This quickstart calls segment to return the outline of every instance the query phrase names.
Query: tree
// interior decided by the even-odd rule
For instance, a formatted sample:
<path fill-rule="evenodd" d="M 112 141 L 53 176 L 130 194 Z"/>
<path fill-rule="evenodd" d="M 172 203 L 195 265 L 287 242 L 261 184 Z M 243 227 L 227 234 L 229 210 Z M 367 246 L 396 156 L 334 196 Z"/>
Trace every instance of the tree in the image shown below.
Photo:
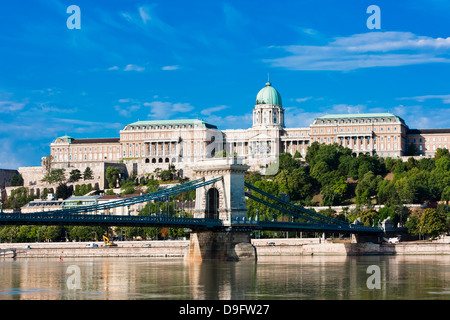
<path fill-rule="evenodd" d="M 342 203 L 346 194 L 348 190 L 348 183 L 343 176 L 335 178 L 331 183 L 325 185 L 321 190 L 323 195 L 322 200 L 322 205 L 329 206 L 338 205 Z"/>
<path fill-rule="evenodd" d="M 69 174 L 69 180 L 73 182 L 75 182 L 81 179 L 82 175 L 80 170 L 78 169 L 73 169 Z"/>
<path fill-rule="evenodd" d="M 146 184 L 147 190 L 148 193 L 152 193 L 158 191 L 159 189 L 159 184 L 158 180 L 154 179 L 149 179 Z"/>
<path fill-rule="evenodd" d="M 59 169 L 53 169 L 48 173 L 47 173 L 41 181 L 46 182 L 50 183 L 48 184 L 62 183 L 66 181 L 65 173 L 65 169 L 63 168 Z"/>
<path fill-rule="evenodd" d="M 28 188 L 24 187 L 20 187 L 12 191 L 10 195 L 5 202 L 4 208 L 8 208 L 17 209 L 23 206 L 34 199 L 34 198 L 30 193 Z"/>
<path fill-rule="evenodd" d="M 420 219 L 419 224 L 419 228 L 422 234 L 427 235 L 433 239 L 445 232 L 446 228 L 446 215 L 441 212 L 439 212 L 435 209 L 429 208 L 424 210 Z"/>
<path fill-rule="evenodd" d="M 21 174 L 19 173 L 15 173 L 11 178 L 11 186 L 23 186 L 24 182 L 24 180 Z"/>
<path fill-rule="evenodd" d="M 368 209 L 366 210 L 361 211 L 357 214 L 357 218 L 360 218 L 362 223 L 365 225 L 363 226 L 372 226 L 377 225 L 377 224 L 379 220 L 378 215 L 376 211 L 372 209 Z"/>
<path fill-rule="evenodd" d="M 365 205 L 372 205 L 372 199 L 377 193 L 377 188 L 378 184 L 382 179 L 381 175 L 375 176 L 373 172 L 371 171 L 366 173 L 358 184 L 355 191 L 356 193 L 356 204 Z"/>
<path fill-rule="evenodd" d="M 86 168 L 83 174 L 83 179 L 86 180 L 90 180 L 94 178 L 92 169 L 90 167 L 86 167 Z"/>
<path fill-rule="evenodd" d="M 408 233 L 414 236 L 419 235 L 420 231 L 419 225 L 420 221 L 420 217 L 414 214 L 409 216 L 405 224 L 405 228 L 406 226 L 408 230 Z"/>
<path fill-rule="evenodd" d="M 299 151 L 297 149 L 293 156 L 294 159 L 298 159 L 302 158 L 302 157 Z"/>
<path fill-rule="evenodd" d="M 124 183 L 122 184 L 121 189 L 122 190 L 121 194 L 134 194 L 135 192 L 135 184 L 133 180 L 129 179 Z"/>
<path fill-rule="evenodd" d="M 448 205 L 448 203 L 450 200 L 450 186 L 446 186 L 443 191 L 441 197 L 441 201 L 445 201 Z"/>
<path fill-rule="evenodd" d="M 49 193 L 49 192 L 48 188 L 44 188 L 43 192 L 41 194 L 41 199 L 47 199 L 47 197 Z"/>
<path fill-rule="evenodd" d="M 73 194 L 77 196 L 82 196 L 88 193 L 94 189 L 90 183 L 89 184 L 77 185 L 76 184 L 75 189 L 73 193 Z"/>
<path fill-rule="evenodd" d="M 305 157 L 306 162 L 311 166 L 313 165 L 313 160 L 317 153 L 320 147 L 320 145 L 318 142 L 314 142 L 308 147 L 306 156 Z"/>
<path fill-rule="evenodd" d="M 55 195 L 56 199 L 66 199 L 72 195 L 72 190 L 67 184 L 63 183 L 61 183 L 56 189 Z"/>
<path fill-rule="evenodd" d="M 120 169 L 116 167 L 108 167 L 106 171 L 106 178 L 108 182 L 110 188 L 113 188 L 117 186 L 117 182 L 119 178 L 120 174 Z"/>
<path fill-rule="evenodd" d="M 284 192 L 288 194 L 291 200 L 295 201 L 300 200 L 304 200 L 310 193 L 312 188 L 312 184 L 311 180 L 304 167 L 300 167 L 292 170 L 285 169 L 280 171 L 274 178 L 274 182 L 277 182 L 279 185 L 280 192 Z"/>
<path fill-rule="evenodd" d="M 435 159 L 438 160 L 442 157 L 450 157 L 450 153 L 448 149 L 444 148 L 438 148 L 435 154 Z"/>
<path fill-rule="evenodd" d="M 296 168 L 299 166 L 298 162 L 294 159 L 290 153 L 283 153 L 279 155 L 279 170 L 291 170 Z"/>
<path fill-rule="evenodd" d="M 387 206 L 392 207 L 401 203 L 399 196 L 395 188 L 395 182 L 393 181 L 387 180 L 383 180 L 378 183 L 376 198 L 377 196 L 377 204 L 383 204 Z"/>
<path fill-rule="evenodd" d="M 404 155 L 409 156 L 417 156 L 418 154 L 418 150 L 415 144 L 413 143 L 412 143 L 407 147 L 406 154 Z"/>
<path fill-rule="evenodd" d="M 440 200 L 440 199 L 445 188 L 450 185 L 450 157 L 444 156 L 435 161 L 435 167 L 429 174 L 428 186 L 429 188 L 430 197 L 433 201 Z"/>

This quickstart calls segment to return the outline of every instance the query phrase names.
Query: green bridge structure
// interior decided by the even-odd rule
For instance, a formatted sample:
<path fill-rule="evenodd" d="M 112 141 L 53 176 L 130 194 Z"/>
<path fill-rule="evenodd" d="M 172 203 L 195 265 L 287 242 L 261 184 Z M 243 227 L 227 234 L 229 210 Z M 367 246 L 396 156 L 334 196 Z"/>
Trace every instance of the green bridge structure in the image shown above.
<path fill-rule="evenodd" d="M 250 233 L 258 230 L 318 232 L 356 235 L 360 239 L 368 239 L 372 241 L 384 232 L 383 228 L 358 225 L 328 217 L 289 202 L 266 192 L 244 181 L 244 175 L 249 166 L 225 159 L 206 161 L 195 168 L 196 179 L 179 185 L 143 195 L 104 203 L 43 212 L 25 213 L 0 213 L 0 225 L 65 225 L 110 226 L 159 227 L 179 227 L 191 229 L 191 241 L 187 255 L 187 259 L 196 260 L 213 259 L 238 260 L 245 258 L 254 258 L 256 254 L 255 249 L 251 246 Z M 167 214 L 154 214 L 147 216 L 115 215 L 104 214 L 109 209 L 154 201 L 169 201 L 170 197 L 196 189 L 196 200 L 193 218 L 172 216 Z M 277 212 L 289 217 L 288 221 L 268 221 L 257 215 L 252 219 L 247 217 L 245 198 L 251 199 Z"/>

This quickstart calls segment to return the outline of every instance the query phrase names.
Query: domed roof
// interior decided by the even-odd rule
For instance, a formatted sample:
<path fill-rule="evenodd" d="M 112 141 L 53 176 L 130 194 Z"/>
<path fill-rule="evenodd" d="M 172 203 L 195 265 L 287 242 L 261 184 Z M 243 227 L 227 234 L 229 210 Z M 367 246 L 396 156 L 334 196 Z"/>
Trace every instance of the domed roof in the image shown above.
<path fill-rule="evenodd" d="M 279 93 L 276 89 L 272 87 L 270 82 L 268 81 L 263 89 L 261 89 L 257 95 L 255 105 L 262 104 L 266 104 L 282 106 L 282 102 L 281 97 Z"/>

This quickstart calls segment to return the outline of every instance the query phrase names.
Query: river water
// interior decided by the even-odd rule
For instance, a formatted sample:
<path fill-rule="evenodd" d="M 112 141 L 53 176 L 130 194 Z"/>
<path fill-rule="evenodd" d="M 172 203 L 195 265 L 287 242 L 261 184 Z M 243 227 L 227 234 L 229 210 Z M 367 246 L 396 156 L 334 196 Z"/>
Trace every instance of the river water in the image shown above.
<path fill-rule="evenodd" d="M 22 259 L 0 258 L 0 300 L 33 299 L 58 300 L 133 300 L 147 299 L 170 300 L 216 300 L 220 299 L 247 300 L 261 299 L 266 300 L 294 300 L 341 299 L 345 300 L 450 299 L 450 256 L 440 255 L 427 256 L 314 256 L 284 257 L 259 257 L 258 262 L 217 262 L 187 263 L 181 258 L 90 258 L 40 259 L 34 258 Z M 379 283 L 379 289 L 367 284 Z"/>

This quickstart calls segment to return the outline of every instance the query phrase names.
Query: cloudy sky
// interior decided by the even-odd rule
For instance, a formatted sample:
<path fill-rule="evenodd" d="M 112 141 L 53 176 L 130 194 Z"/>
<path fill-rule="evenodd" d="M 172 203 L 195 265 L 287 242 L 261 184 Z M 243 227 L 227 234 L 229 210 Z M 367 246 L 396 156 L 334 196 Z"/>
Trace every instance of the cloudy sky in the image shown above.
<path fill-rule="evenodd" d="M 228 1 L 144 1 L 25 0 L 3 2 L 0 12 L 0 168 L 39 165 L 41 157 L 49 155 L 49 145 L 56 137 L 68 134 L 75 138 L 116 137 L 126 124 L 139 120 L 153 119 L 199 118 L 214 124 L 223 129 L 246 128 L 251 127 L 251 114 L 257 92 L 264 86 L 269 72 L 272 84 L 281 93 L 288 127 L 307 127 L 314 118 L 328 113 L 391 112 L 405 119 L 410 128 L 450 128 L 450 3 L 444 0 L 386 1 L 341 1 L 321 0 L 261 2 L 256 0 Z M 373 14 L 366 9 L 375 3 L 380 9 L 380 29 L 368 29 L 367 22 Z M 69 29 L 73 12 L 66 9 L 72 4 L 80 8 L 80 29 Z"/>

